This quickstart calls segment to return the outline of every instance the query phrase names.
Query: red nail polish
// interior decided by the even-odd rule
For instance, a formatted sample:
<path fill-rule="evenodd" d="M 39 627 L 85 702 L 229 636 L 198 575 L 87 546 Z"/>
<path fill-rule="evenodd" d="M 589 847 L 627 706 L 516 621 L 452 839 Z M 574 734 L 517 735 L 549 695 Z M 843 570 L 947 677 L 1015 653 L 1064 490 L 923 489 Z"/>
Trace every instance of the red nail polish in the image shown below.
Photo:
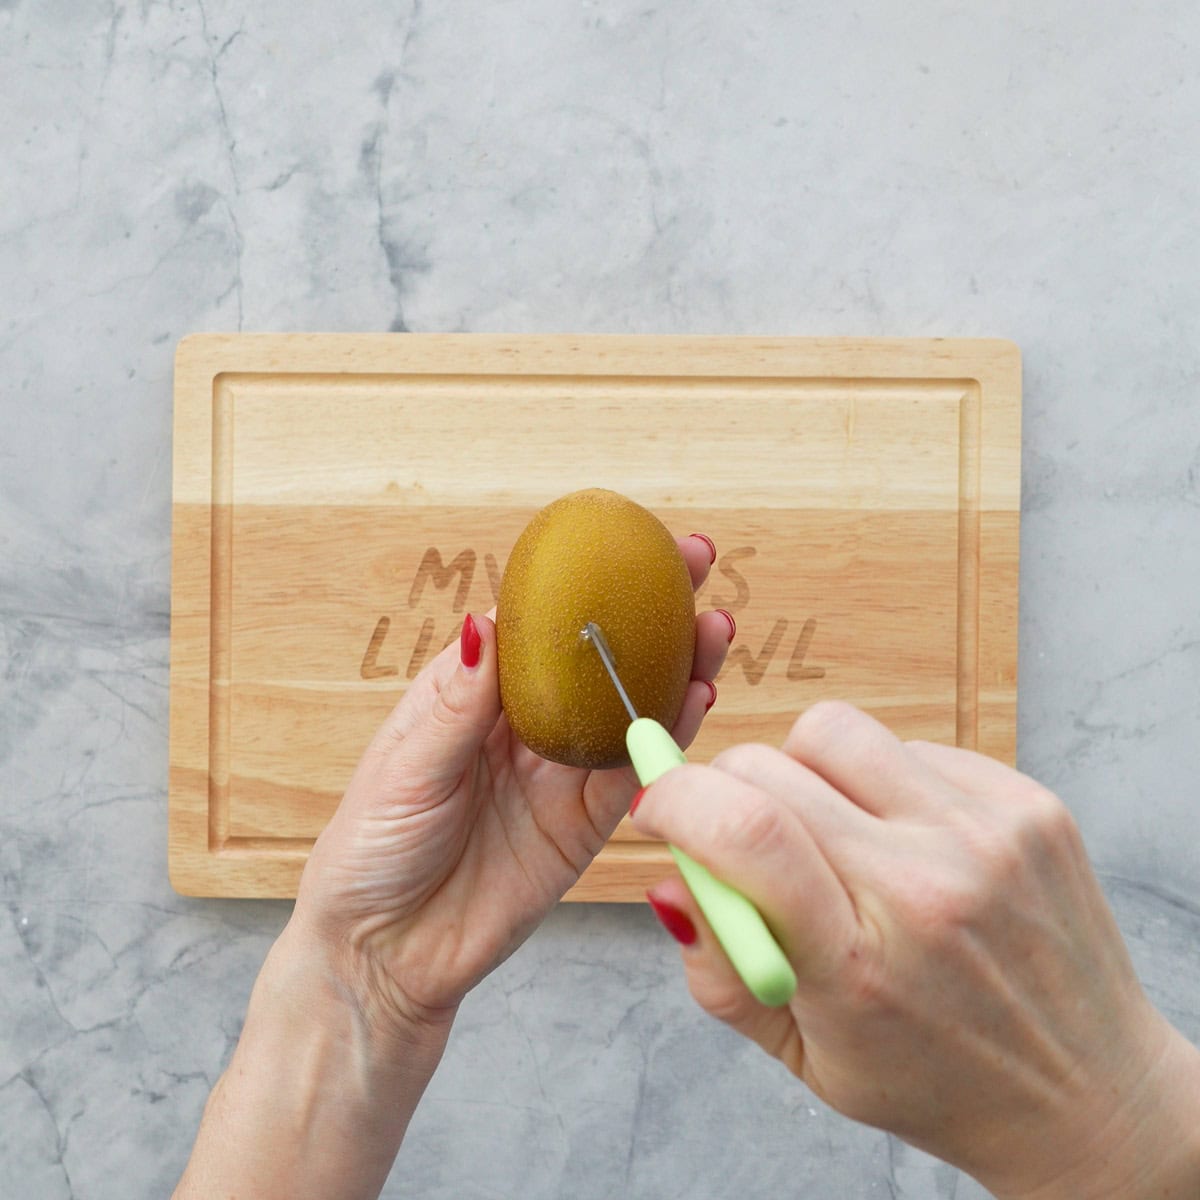
<path fill-rule="evenodd" d="M 723 609 L 714 610 L 725 618 L 729 625 L 728 641 L 731 645 L 736 633 L 736 623 L 732 614 L 728 611 Z"/>
<path fill-rule="evenodd" d="M 688 535 L 701 540 L 708 546 L 710 565 L 716 562 L 717 553 L 715 544 L 711 538 L 704 534 L 700 533 L 693 533 Z"/>
<path fill-rule="evenodd" d="M 717 690 L 713 681 L 704 681 L 710 691 L 710 696 L 705 706 L 706 713 L 712 708 L 716 701 L 717 697 Z"/>
<path fill-rule="evenodd" d="M 692 922 L 686 913 L 672 905 L 658 899 L 651 893 L 647 891 L 647 900 L 664 928 L 681 944 L 687 946 L 693 945 L 697 939 L 697 932 Z"/>
<path fill-rule="evenodd" d="M 464 621 L 460 637 L 460 658 L 463 666 L 469 669 L 477 666 L 480 658 L 481 650 L 481 638 L 478 630 L 471 615 L 468 613 Z"/>
<path fill-rule="evenodd" d="M 646 792 L 647 788 L 642 786 L 635 794 L 632 799 L 629 809 L 629 816 L 632 817 Z"/>

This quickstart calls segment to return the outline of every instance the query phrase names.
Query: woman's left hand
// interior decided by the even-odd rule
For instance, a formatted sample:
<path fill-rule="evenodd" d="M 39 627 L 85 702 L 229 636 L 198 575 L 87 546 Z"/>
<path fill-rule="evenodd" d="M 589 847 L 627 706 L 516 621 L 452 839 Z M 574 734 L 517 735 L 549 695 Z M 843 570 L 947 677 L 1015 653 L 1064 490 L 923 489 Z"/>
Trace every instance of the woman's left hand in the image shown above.
<path fill-rule="evenodd" d="M 487 617 L 468 617 L 460 644 L 446 648 L 417 678 L 364 753 L 338 809 L 317 843 L 304 872 L 293 921 L 315 936 L 339 965 L 339 975 L 375 1019 L 395 1019 L 404 1024 L 447 1023 L 466 991 L 509 955 L 531 932 L 592 861 L 627 810 L 637 784 L 631 768 L 596 772 L 558 765 L 538 757 L 516 738 L 500 708 L 495 625 Z M 717 611 L 698 616 L 692 680 L 673 734 L 680 745 L 689 745 L 716 693 L 710 682 L 722 666 L 732 635 L 732 621 Z M 679 542 L 695 586 L 703 582 L 710 567 L 710 542 L 694 535 Z"/>

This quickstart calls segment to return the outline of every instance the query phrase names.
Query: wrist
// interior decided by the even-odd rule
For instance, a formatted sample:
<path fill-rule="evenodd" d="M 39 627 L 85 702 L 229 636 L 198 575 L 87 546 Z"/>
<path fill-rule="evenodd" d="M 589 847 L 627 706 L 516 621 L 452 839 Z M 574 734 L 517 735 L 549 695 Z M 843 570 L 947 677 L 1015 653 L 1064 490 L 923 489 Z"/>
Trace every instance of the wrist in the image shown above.
<path fill-rule="evenodd" d="M 1077 1150 L 1069 1159 L 1064 1156 L 1063 1169 L 1048 1182 L 1022 1193 L 996 1193 L 1005 1200 L 1164 1200 L 1188 1200 L 1200 1194 L 1200 1051 L 1154 1012 L 1152 1048 L 1141 1071 L 1130 1079 L 1099 1082 L 1095 1090 L 1103 1099 L 1101 1118 L 1088 1118 L 1087 1131 L 1074 1141 Z"/>
<path fill-rule="evenodd" d="M 210 1097 L 192 1159 L 176 1194 L 181 1200 L 218 1194 L 252 1195 L 264 1200 L 338 1196 L 346 1200 L 374 1198 L 382 1188 L 415 1108 L 443 1053 L 454 1013 L 419 1020 L 401 1019 L 362 982 L 345 971 L 330 947 L 293 920 L 272 947 L 253 990 L 242 1033 L 231 1062 Z"/>
<path fill-rule="evenodd" d="M 437 1064 L 457 1012 L 457 1004 L 438 1008 L 418 1005 L 405 995 L 374 956 L 346 938 L 331 938 L 309 923 L 299 906 L 267 957 L 270 976 L 294 1009 L 312 1019 L 327 1020 L 330 1013 L 339 1010 L 361 1049 L 381 1064 L 411 1059 Z"/>

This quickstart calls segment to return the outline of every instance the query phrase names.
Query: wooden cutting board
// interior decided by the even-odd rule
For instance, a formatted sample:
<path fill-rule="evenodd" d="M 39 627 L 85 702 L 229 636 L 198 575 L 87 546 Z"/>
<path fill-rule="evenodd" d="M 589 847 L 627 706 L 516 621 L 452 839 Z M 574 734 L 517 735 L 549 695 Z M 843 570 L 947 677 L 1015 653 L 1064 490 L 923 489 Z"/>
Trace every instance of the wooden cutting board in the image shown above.
<path fill-rule="evenodd" d="M 653 510 L 679 535 L 701 530 L 715 539 L 719 556 L 697 606 L 731 610 L 739 625 L 714 708 L 689 757 L 702 762 L 735 740 L 780 741 L 798 712 L 822 697 L 848 698 L 904 736 L 960 744 L 1011 762 L 1015 754 L 1021 364 L 1016 346 L 1004 341 L 401 335 L 196 335 L 179 344 L 175 379 L 169 861 L 172 884 L 187 895 L 293 897 L 310 846 L 335 807 L 363 746 L 423 663 L 458 634 L 465 612 L 491 608 L 508 551 L 531 514 L 552 499 L 587 485 L 614 488 Z M 633 901 L 672 868 L 666 850 L 623 825 L 568 898 Z"/>

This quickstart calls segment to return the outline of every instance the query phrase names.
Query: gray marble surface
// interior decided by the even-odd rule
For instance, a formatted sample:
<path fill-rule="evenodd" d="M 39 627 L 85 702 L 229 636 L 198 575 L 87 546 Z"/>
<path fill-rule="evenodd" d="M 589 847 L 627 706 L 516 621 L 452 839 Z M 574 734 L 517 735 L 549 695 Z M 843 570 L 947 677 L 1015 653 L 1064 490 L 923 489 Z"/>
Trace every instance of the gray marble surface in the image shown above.
<path fill-rule="evenodd" d="M 1076 813 L 1151 996 L 1192 1038 L 1200 1037 L 1200 271 L 1200 8 L 1182 1 L 961 4 L 960 0 L 793 4 L 734 0 L 472 0 L 456 3 L 0 0 L 0 1196 L 14 1200 L 168 1195 L 184 1163 L 204 1099 L 236 1039 L 254 973 L 289 909 L 281 903 L 187 901 L 171 893 L 165 867 L 172 353 L 182 334 L 207 329 L 739 332 L 1008 336 L 1022 345 L 1025 367 L 1020 763 L 1062 793 Z M 388 1197 L 982 1197 L 977 1185 L 882 1134 L 848 1124 L 690 1005 L 669 943 L 645 909 L 566 906 L 470 1000 L 387 1189 Z"/>

